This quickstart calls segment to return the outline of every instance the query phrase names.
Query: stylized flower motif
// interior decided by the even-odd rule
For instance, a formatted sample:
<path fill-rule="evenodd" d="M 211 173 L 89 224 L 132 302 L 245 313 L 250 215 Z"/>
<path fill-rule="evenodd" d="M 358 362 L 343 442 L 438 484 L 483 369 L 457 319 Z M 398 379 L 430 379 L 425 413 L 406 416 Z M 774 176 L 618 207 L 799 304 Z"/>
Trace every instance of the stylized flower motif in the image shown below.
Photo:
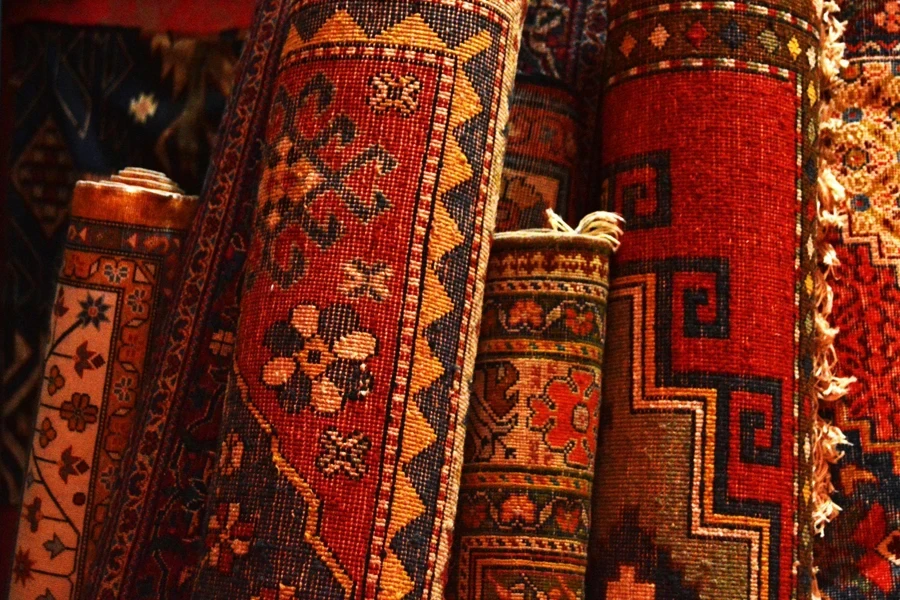
<path fill-rule="evenodd" d="M 232 353 L 234 345 L 234 333 L 230 331 L 218 330 L 212 336 L 209 348 L 215 354 L 223 357 L 228 356 Z"/>
<path fill-rule="evenodd" d="M 389 72 L 383 72 L 371 77 L 370 82 L 372 92 L 368 99 L 368 104 L 374 112 L 379 113 L 394 109 L 404 116 L 411 116 L 418 107 L 418 94 L 421 88 L 421 82 L 412 74 L 397 76 Z"/>
<path fill-rule="evenodd" d="M 104 267 L 103 274 L 111 284 L 119 284 L 128 277 L 129 271 L 128 267 L 123 265 L 114 267 L 114 266 L 108 263 Z"/>
<path fill-rule="evenodd" d="M 132 291 L 126 298 L 126 302 L 133 312 L 137 314 L 143 314 L 147 307 L 146 300 L 147 292 L 143 289 L 139 288 Z"/>
<path fill-rule="evenodd" d="M 363 400 L 372 388 L 372 376 L 365 362 L 376 352 L 377 341 L 370 333 L 359 330 L 359 317 L 351 305 L 337 304 L 321 310 L 312 305 L 299 305 L 292 310 L 290 321 L 277 321 L 266 332 L 264 343 L 275 355 L 263 366 L 262 379 L 266 385 L 278 390 L 278 399 L 282 407 L 290 413 L 295 413 L 310 405 L 321 413 L 333 413 L 341 409 L 345 400 Z"/>
<path fill-rule="evenodd" d="M 509 328 L 516 328 L 524 325 L 534 329 L 540 328 L 543 324 L 544 320 L 543 308 L 533 300 L 528 299 L 516 301 L 510 308 L 507 323 Z"/>
<path fill-rule="evenodd" d="M 42 449 L 47 447 L 57 436 L 57 432 L 49 418 L 45 417 L 42 421 L 38 431 L 39 435 L 39 444 Z"/>
<path fill-rule="evenodd" d="M 97 369 L 101 367 L 105 364 L 105 359 L 98 353 L 88 349 L 88 341 L 85 341 L 77 347 L 73 359 L 75 362 L 74 368 L 78 377 L 83 377 L 84 371 Z"/>
<path fill-rule="evenodd" d="M 352 298 L 368 297 L 380 303 L 391 295 L 388 285 L 393 272 L 389 265 L 383 261 L 379 261 L 369 264 L 359 259 L 354 259 L 343 264 L 344 279 L 338 288 L 339 291 Z"/>
<path fill-rule="evenodd" d="M 22 520 L 28 523 L 32 533 L 37 532 L 40 522 L 44 516 L 42 512 L 42 499 L 39 497 L 35 497 L 31 503 L 23 504 L 22 509 Z"/>
<path fill-rule="evenodd" d="M 65 386 L 65 379 L 57 365 L 52 365 L 46 377 L 48 394 L 52 396 Z"/>
<path fill-rule="evenodd" d="M 82 458 L 73 454 L 73 449 L 70 445 L 62 454 L 58 464 L 59 468 L 58 473 L 63 482 L 67 484 L 69 476 L 75 476 L 83 474 L 88 471 L 90 467 L 86 461 Z"/>
<path fill-rule="evenodd" d="M 225 475 L 231 475 L 241 467 L 244 449 L 244 445 L 237 432 L 229 432 L 223 441 L 219 455 L 218 468 L 219 472 Z"/>
<path fill-rule="evenodd" d="M 900 2 L 893 0 L 885 2 L 883 11 L 874 15 L 874 20 L 877 25 L 890 33 L 896 33 L 900 32 Z"/>
<path fill-rule="evenodd" d="M 135 380 L 130 376 L 122 376 L 113 386 L 113 393 L 118 401 L 121 403 L 131 403 L 134 398 L 134 390 Z"/>
<path fill-rule="evenodd" d="M 35 600 L 57 600 L 57 599 L 48 588 L 45 588 L 45 592 L 41 596 L 37 596 Z"/>
<path fill-rule="evenodd" d="M 537 508 L 533 501 L 525 494 L 513 494 L 503 501 L 500 507 L 499 514 L 499 522 L 506 525 L 532 526 L 537 522 Z"/>
<path fill-rule="evenodd" d="M 54 312 L 55 316 L 60 317 L 64 316 L 68 312 L 69 308 L 66 306 L 64 298 L 64 291 L 61 286 L 58 290 L 57 298 L 54 307 Z"/>
<path fill-rule="evenodd" d="M 320 435 L 319 442 L 322 451 L 316 461 L 316 465 L 327 477 L 342 472 L 351 479 L 360 479 L 366 472 L 365 456 L 371 446 L 370 441 L 360 431 L 355 431 L 346 437 L 342 436 L 337 429 L 329 428 Z"/>
<path fill-rule="evenodd" d="M 101 322 L 108 322 L 109 319 L 106 313 L 111 306 L 104 303 L 104 295 L 99 295 L 96 299 L 88 292 L 85 301 L 79 301 L 82 311 L 77 315 L 82 327 L 86 327 L 92 323 L 98 330 Z"/>
<path fill-rule="evenodd" d="M 586 336 L 596 331 L 596 314 L 588 308 L 584 307 L 567 307 L 565 310 L 565 323 L 567 328 L 574 334 L 578 336 Z"/>
<path fill-rule="evenodd" d="M 551 451 L 563 454 L 567 465 L 587 469 L 596 449 L 600 402 L 600 388 L 597 374 L 585 368 L 572 368 L 567 376 L 553 378 L 545 387 L 543 394 L 529 398 L 528 402 L 532 413 L 528 423 L 532 430 L 541 431 L 546 445 Z"/>
<path fill-rule="evenodd" d="M 21 583 L 24 587 L 28 580 L 34 578 L 32 571 L 36 563 L 30 557 L 28 549 L 18 548 L 15 558 L 13 569 L 14 582 Z"/>
<path fill-rule="evenodd" d="M 583 508 L 580 502 L 576 501 L 572 501 L 560 500 L 554 504 L 553 511 L 553 516 L 558 527 L 565 533 L 570 534 L 574 534 L 582 522 Z"/>
<path fill-rule="evenodd" d="M 85 432 L 87 424 L 96 423 L 99 410 L 97 406 L 90 403 L 90 395 L 76 392 L 72 394 L 71 400 L 63 402 L 59 410 L 61 418 L 67 422 L 69 431 Z"/>
<path fill-rule="evenodd" d="M 142 93 L 136 98 L 132 98 L 129 107 L 129 111 L 134 118 L 135 122 L 143 124 L 150 118 L 154 116 L 158 107 L 158 103 L 153 94 L 148 94 Z"/>
<path fill-rule="evenodd" d="M 208 557 L 210 564 L 216 567 L 224 574 L 231 574 L 235 558 L 249 553 L 250 543 L 255 530 L 255 525 L 251 523 L 240 521 L 240 503 L 221 503 L 217 508 L 216 512 L 209 521 L 207 538 L 206 542 L 209 550 Z"/>

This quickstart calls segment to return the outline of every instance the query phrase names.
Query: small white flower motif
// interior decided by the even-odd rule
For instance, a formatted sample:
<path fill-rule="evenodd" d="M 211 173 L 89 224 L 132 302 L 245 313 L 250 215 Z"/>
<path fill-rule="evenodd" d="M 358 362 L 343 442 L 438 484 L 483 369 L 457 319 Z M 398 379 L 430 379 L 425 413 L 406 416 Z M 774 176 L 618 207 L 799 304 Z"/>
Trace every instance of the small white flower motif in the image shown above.
<path fill-rule="evenodd" d="M 153 117 L 158 107 L 158 103 L 152 94 L 146 94 L 142 93 L 136 98 L 131 99 L 129 110 L 135 121 L 142 124 L 146 123 L 148 119 Z"/>
<path fill-rule="evenodd" d="M 815 68 L 817 61 L 817 52 L 815 47 L 811 46 L 807 51 L 807 57 L 809 62 L 810 68 Z"/>

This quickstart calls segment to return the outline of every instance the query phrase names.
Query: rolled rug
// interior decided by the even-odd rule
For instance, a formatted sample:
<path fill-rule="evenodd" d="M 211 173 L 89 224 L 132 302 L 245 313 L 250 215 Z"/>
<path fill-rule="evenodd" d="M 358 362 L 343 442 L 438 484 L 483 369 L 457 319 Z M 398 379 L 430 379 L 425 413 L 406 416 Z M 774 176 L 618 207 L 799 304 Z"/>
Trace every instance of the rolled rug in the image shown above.
<path fill-rule="evenodd" d="M 182 242 L 197 209 L 196 197 L 114 182 L 80 182 L 76 184 L 46 354 L 40 400 L 16 541 L 10 599 L 76 599 L 85 584 L 85 573 L 93 567 L 97 539 L 106 517 L 110 496 L 118 487 L 120 462 L 129 440 L 151 353 L 150 339 L 167 312 L 168 297 L 179 273 Z M 161 174 L 155 175 L 161 187 L 176 187 Z"/>
<path fill-rule="evenodd" d="M 593 502 L 588 598 L 807 599 L 811 595 L 813 378 L 816 247 L 814 238 L 817 182 L 818 20 L 813 2 L 658 4 L 644 0 L 626 0 L 611 4 L 605 94 L 601 111 L 603 196 L 600 208 L 621 213 L 626 222 L 621 249 L 613 260 L 604 369 L 604 392 Z"/>
<path fill-rule="evenodd" d="M 458 600 L 497 598 L 583 598 L 590 522 L 590 505 L 600 407 L 610 256 L 618 245 L 619 217 L 610 213 L 592 213 L 574 231 L 557 218 L 552 220 L 556 230 L 531 230 L 497 234 L 492 245 L 485 289 L 485 301 L 466 432 L 466 444 L 455 533 L 455 556 L 448 589 Z"/>
<path fill-rule="evenodd" d="M 218 157 L 208 180 L 184 282 L 175 297 L 175 315 L 159 346 L 165 349 L 128 467 L 92 592 L 96 598 L 137 597 L 148 592 L 174 598 L 193 582 L 194 597 L 440 598 L 455 511 L 468 392 L 464 383 L 472 374 L 489 238 L 499 193 L 505 127 L 524 3 L 495 0 L 471 2 L 263 1 L 248 40 L 231 110 L 226 114 Z M 211 461 L 196 433 L 207 434 L 224 404 L 216 459 Z M 199 539 L 205 558 L 194 583 L 194 553 Z M 233 374 L 225 396 L 219 369 L 224 363 Z M 200 426 L 181 433 L 185 415 Z M 173 541 L 168 547 L 157 543 L 157 533 Z M 239 296 L 240 323 L 233 327 Z M 206 515 L 193 519 L 205 502 Z"/>

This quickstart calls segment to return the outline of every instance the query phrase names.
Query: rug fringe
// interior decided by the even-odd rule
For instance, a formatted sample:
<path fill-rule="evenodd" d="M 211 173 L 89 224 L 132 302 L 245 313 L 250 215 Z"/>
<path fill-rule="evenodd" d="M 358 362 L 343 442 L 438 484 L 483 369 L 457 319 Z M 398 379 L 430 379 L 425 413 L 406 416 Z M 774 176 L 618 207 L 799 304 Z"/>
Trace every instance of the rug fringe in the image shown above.
<path fill-rule="evenodd" d="M 551 229 L 556 232 L 584 235 L 601 239 L 608 243 L 614 252 L 618 249 L 623 231 L 620 225 L 624 223 L 624 218 L 615 213 L 603 211 L 592 212 L 582 218 L 577 227 L 573 229 L 569 224 L 551 209 L 547 209 L 546 213 Z"/>
<path fill-rule="evenodd" d="M 823 418 L 819 411 L 820 403 L 833 403 L 844 397 L 855 379 L 836 375 L 837 357 L 833 342 L 839 330 L 831 324 L 833 291 L 829 282 L 834 276 L 834 271 L 840 264 L 834 248 L 828 240 L 830 233 L 842 227 L 841 211 L 845 200 L 845 190 L 830 169 L 827 158 L 820 155 L 818 181 L 816 251 L 819 268 L 815 272 L 814 300 L 815 304 L 815 346 L 814 361 L 815 393 L 813 402 L 814 428 L 812 455 L 813 472 L 812 477 L 813 527 L 815 534 L 824 535 L 825 525 L 836 517 L 841 509 L 830 497 L 835 490 L 831 480 L 830 466 L 844 456 L 839 446 L 847 441 L 841 430 Z M 823 92 L 832 87 L 839 78 L 840 70 L 848 64 L 843 55 L 845 46 L 841 40 L 846 24 L 838 20 L 839 6 L 832 0 L 813 0 L 820 18 L 820 44 L 819 68 Z M 820 135 L 829 133 L 840 125 L 840 120 L 830 119 L 820 122 Z M 812 596 L 814 600 L 820 600 L 822 596 L 816 581 L 817 567 L 812 568 Z M 824 100 L 819 111 L 825 113 L 828 95 L 823 93 Z"/>

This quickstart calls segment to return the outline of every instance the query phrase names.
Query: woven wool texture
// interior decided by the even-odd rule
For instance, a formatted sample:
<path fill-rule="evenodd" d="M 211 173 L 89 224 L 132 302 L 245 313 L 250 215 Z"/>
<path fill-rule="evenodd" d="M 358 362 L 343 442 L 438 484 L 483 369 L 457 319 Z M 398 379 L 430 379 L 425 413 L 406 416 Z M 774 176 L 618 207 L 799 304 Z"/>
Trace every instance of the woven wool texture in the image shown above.
<path fill-rule="evenodd" d="M 181 244 L 196 209 L 196 197 L 183 196 L 168 179 L 148 171 L 130 169 L 113 177 L 120 182 L 79 182 L 73 195 L 72 212 L 50 329 L 51 334 L 41 382 L 41 394 L 16 545 L 10 599 L 55 598 L 59 600 L 76 598 L 96 552 L 96 540 L 104 521 L 122 457 L 130 434 L 151 352 L 149 346 L 154 329 L 163 317 L 179 272 Z"/>
<path fill-rule="evenodd" d="M 459 600 L 512 597 L 535 598 L 583 598 L 594 460 L 600 411 L 601 377 L 611 241 L 574 233 L 522 232 L 498 235 L 492 245 L 485 292 L 485 302 L 468 419 L 459 508 L 455 532 L 457 548 L 449 586 Z"/>
<path fill-rule="evenodd" d="M 823 593 L 832 600 L 863 598 L 886 600 L 900 596 L 900 399 L 897 394 L 900 371 L 895 356 L 900 343 L 900 281 L 898 275 L 900 217 L 896 201 L 900 186 L 900 136 L 897 131 L 897 108 L 900 103 L 900 55 L 897 36 L 900 26 L 891 15 L 894 5 L 877 2 L 847 2 L 842 8 L 842 18 L 849 20 L 845 37 L 848 66 L 843 69 L 824 112 L 823 157 L 845 191 L 842 228 L 833 241 L 841 265 L 833 282 L 835 324 L 840 330 L 835 343 L 840 374 L 857 378 L 845 399 L 829 409 L 833 422 L 846 434 L 849 444 L 840 448 L 845 454 L 833 469 L 834 501 L 843 509 L 815 545 L 816 564 L 821 570 L 818 579 Z"/>
<path fill-rule="evenodd" d="M 777 2 L 769 5 L 688 3 L 656 5 L 640 0 L 625 0 L 611 6 L 602 125 L 603 208 L 621 213 L 627 223 L 621 249 L 613 261 L 604 370 L 604 393 L 593 503 L 588 598 L 648 598 L 783 599 L 809 598 L 811 581 L 810 455 L 813 405 L 812 366 L 814 240 L 818 84 L 816 74 L 818 47 L 812 2 Z"/>
<path fill-rule="evenodd" d="M 98 179 L 130 165 L 163 170 L 191 192 L 198 192 L 210 157 L 208 148 L 222 114 L 223 94 L 230 89 L 233 63 L 237 60 L 233 36 L 207 39 L 179 38 L 176 53 L 170 35 L 151 36 L 134 29 L 107 27 L 70 27 L 47 23 L 9 27 L 4 35 L 9 44 L 10 69 L 3 79 L 14 113 L 9 119 L 8 182 L 3 190 L 6 216 L 4 280 L 2 344 L 10 350 L 2 355 L 3 380 L 0 395 L 0 504 L 16 505 L 22 494 L 22 484 L 41 383 L 42 348 L 47 336 L 74 185 L 78 179 Z M 203 109 L 187 118 L 183 112 L 189 98 Z M 5 555 L 5 538 L 0 540 L 0 557 Z M 186 73 L 196 68 L 195 75 L 188 84 Z M 200 55 L 210 57 L 208 62 L 197 62 Z M 19 3 L 15 6 L 38 6 L 31 3 Z"/>
<path fill-rule="evenodd" d="M 499 232 L 533 228 L 546 228 L 548 224 L 546 211 L 550 209 L 564 215 L 578 211 L 570 199 L 578 195 L 579 139 L 579 116 L 574 98 L 564 90 L 547 82 L 535 83 L 523 78 L 517 78 L 511 96 L 508 135 L 495 230 Z"/>
<path fill-rule="evenodd" d="M 221 427 L 221 443 L 207 516 L 207 552 L 195 590 L 195 597 L 237 598 L 294 594 L 315 597 L 440 597 L 442 574 L 448 555 L 461 461 L 467 381 L 472 371 L 489 232 L 497 202 L 503 138 L 523 6 L 513 2 L 451 3 L 281 3 L 273 4 L 267 33 L 275 31 L 273 66 L 259 85 L 269 95 L 261 167 L 256 183 L 253 238 L 246 266 L 232 380 Z"/>
<path fill-rule="evenodd" d="M 517 76 L 511 99 L 509 137 L 496 230 L 503 231 L 547 226 L 543 209 L 550 208 L 574 222 L 589 211 L 587 187 L 592 183 L 590 161 L 595 149 L 596 109 L 602 87 L 600 73 L 606 34 L 606 0 L 529 0 L 518 57 Z"/>
<path fill-rule="evenodd" d="M 170 319 L 150 345 L 157 351 L 135 422 L 134 432 L 122 461 L 120 484 L 110 502 L 108 518 L 99 539 L 97 556 L 82 598 L 187 598 L 204 551 L 204 513 L 210 474 L 215 466 L 222 400 L 231 369 L 242 268 L 246 254 L 259 169 L 259 154 L 251 150 L 261 137 L 266 117 L 269 92 L 262 84 L 271 76 L 278 50 L 271 43 L 282 4 L 262 1 L 241 57 L 229 108 L 224 113 L 212 169 L 199 202 L 198 213 L 183 252 L 184 273 L 173 295 Z"/>

